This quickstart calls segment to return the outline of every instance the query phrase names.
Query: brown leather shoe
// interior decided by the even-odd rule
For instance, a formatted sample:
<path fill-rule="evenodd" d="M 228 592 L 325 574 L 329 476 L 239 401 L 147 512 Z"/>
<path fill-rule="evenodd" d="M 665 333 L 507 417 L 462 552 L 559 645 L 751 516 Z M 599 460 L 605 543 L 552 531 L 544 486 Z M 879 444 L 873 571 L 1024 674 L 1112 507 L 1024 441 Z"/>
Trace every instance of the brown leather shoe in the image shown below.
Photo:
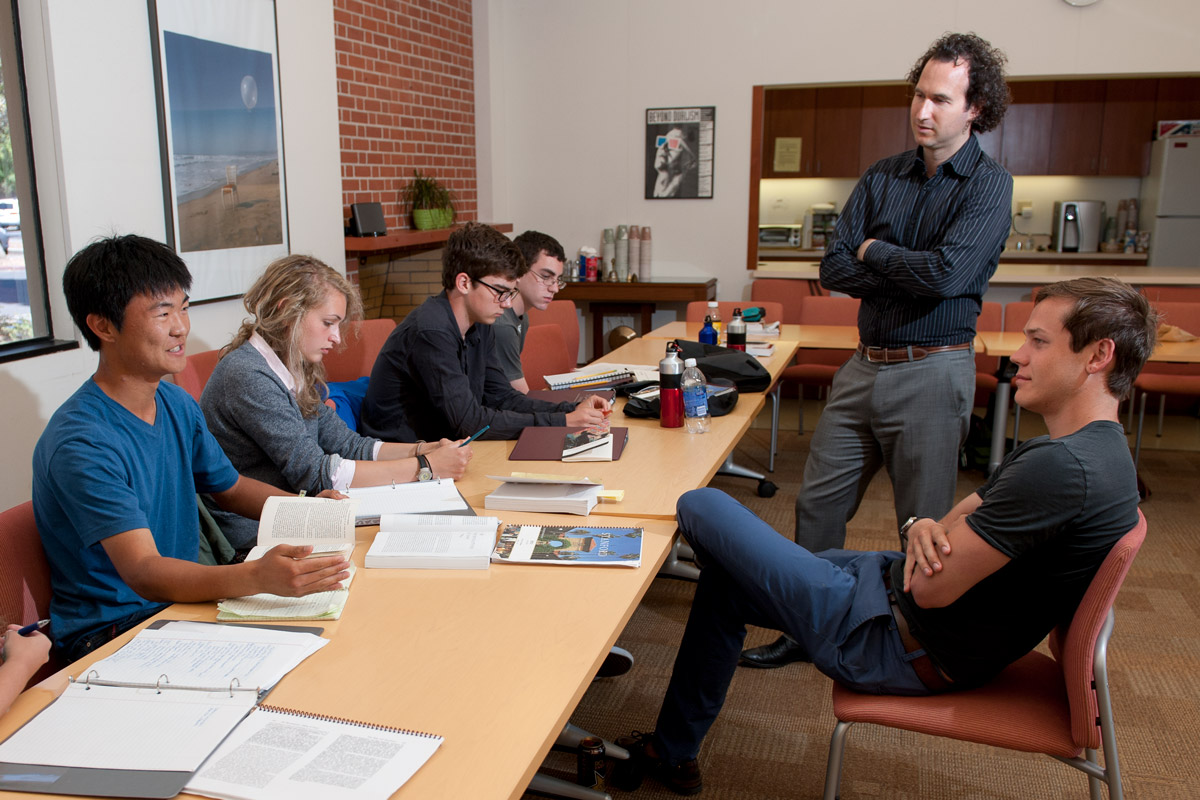
<path fill-rule="evenodd" d="M 809 655 L 803 646 L 791 639 L 785 635 L 781 635 L 777 640 L 769 644 L 744 650 L 739 655 L 738 665 L 756 668 L 775 668 L 799 661 L 811 661 Z"/>
<path fill-rule="evenodd" d="M 645 775 L 649 775 L 677 794 L 684 795 L 696 795 L 702 790 L 701 774 L 696 760 L 692 759 L 673 765 L 666 763 L 658 754 L 655 743 L 655 734 L 635 731 L 629 736 L 617 738 L 614 743 L 630 751 L 629 760 L 614 760 L 609 775 L 609 783 L 619 789 L 631 791 L 639 788 Z"/>

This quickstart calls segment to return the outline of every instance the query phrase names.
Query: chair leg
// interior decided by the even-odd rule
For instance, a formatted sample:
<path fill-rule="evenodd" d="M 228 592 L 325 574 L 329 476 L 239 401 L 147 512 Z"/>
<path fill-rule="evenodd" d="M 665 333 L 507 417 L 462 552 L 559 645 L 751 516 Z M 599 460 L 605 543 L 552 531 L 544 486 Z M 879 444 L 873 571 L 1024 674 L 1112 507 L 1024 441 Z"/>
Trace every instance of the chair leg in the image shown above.
<path fill-rule="evenodd" d="M 1160 395 L 1160 400 L 1159 405 L 1158 416 L 1157 437 L 1161 438 L 1163 435 L 1164 425 L 1166 393 Z"/>
<path fill-rule="evenodd" d="M 541 796 L 555 798 L 565 798 L 569 800 L 611 800 L 611 796 L 607 793 L 586 787 L 555 777 L 536 772 L 532 777 L 527 788 L 528 792 Z"/>
<path fill-rule="evenodd" d="M 1014 404 L 1014 424 L 1011 449 L 1015 450 L 1019 443 L 1019 433 L 1021 410 L 1021 406 L 1017 404 Z"/>
<path fill-rule="evenodd" d="M 582 740 L 594 735 L 570 723 L 566 723 L 555 741 L 555 746 L 570 749 L 578 749 Z M 627 760 L 631 757 L 628 750 L 607 740 L 603 740 L 604 744 L 606 757 L 618 760 Z"/>
<path fill-rule="evenodd" d="M 823 800 L 837 800 L 840 783 L 845 745 L 852 722 L 845 722 L 839 720 L 831 737 Z"/>
<path fill-rule="evenodd" d="M 1107 644 L 1115 623 L 1115 614 L 1110 607 L 1106 621 L 1098 638 L 1093 667 L 1093 684 L 1096 692 L 1098 716 L 1100 720 L 1101 738 L 1104 755 L 1104 768 L 1109 800 L 1123 800 L 1123 788 L 1116 741 L 1111 694 L 1107 672 Z M 1098 792 L 1098 786 L 1092 790 Z"/>
<path fill-rule="evenodd" d="M 781 399 L 781 382 L 777 382 L 770 393 L 770 397 L 772 404 L 772 413 L 770 446 L 768 471 L 773 473 L 777 447 L 779 424 L 779 418 Z"/>

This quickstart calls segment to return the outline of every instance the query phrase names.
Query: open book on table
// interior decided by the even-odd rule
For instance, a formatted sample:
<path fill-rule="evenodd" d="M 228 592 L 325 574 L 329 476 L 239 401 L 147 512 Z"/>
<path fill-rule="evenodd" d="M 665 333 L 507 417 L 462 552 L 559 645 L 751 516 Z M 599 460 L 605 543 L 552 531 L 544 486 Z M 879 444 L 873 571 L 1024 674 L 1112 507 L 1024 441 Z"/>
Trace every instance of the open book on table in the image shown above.
<path fill-rule="evenodd" d="M 247 562 L 261 558 L 274 547 L 281 544 L 313 546 L 310 558 L 337 555 L 349 560 L 354 546 L 354 519 L 358 501 L 275 496 L 267 499 L 260 521 L 257 544 L 247 556 Z M 219 600 L 217 620 L 224 621 L 303 620 L 334 620 L 340 617 L 348 597 L 349 586 L 355 570 L 351 564 L 350 575 L 338 588 L 301 597 L 284 597 L 268 593 Z"/>
<path fill-rule="evenodd" d="M 365 557 L 365 567 L 372 568 L 463 569 L 486 569 L 500 522 L 497 517 L 423 515 L 419 514 L 385 514 L 381 519 L 379 531 Z"/>
<path fill-rule="evenodd" d="M 54 793 L 167 798 L 178 793 L 188 778 L 269 689 L 290 670 L 328 642 L 312 633 L 174 621 L 157 629 L 144 629 L 113 655 L 98 662 L 68 686 L 64 693 L 0 745 L 0 785 L 7 789 Z"/>

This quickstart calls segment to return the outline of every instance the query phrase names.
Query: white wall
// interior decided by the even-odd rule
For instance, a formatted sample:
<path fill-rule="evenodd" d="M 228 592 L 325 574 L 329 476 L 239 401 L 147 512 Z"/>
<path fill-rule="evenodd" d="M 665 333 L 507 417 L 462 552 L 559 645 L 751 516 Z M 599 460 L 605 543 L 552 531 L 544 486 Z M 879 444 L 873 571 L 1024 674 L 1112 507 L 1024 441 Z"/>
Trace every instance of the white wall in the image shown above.
<path fill-rule="evenodd" d="M 98 236 L 132 232 L 164 240 L 166 231 L 146 0 L 20 0 L 22 35 L 54 333 L 58 339 L 77 339 L 61 293 L 61 270 L 70 255 Z M 291 251 L 313 253 L 335 267 L 344 263 L 332 0 L 290 0 L 276 4 Z M 81 349 L 0 365 L 0 391 L 4 412 L 0 417 L 0 441 L 4 442 L 6 479 L 0 483 L 0 510 L 30 499 L 30 460 L 37 439 L 52 413 L 93 371 L 97 360 L 84 343 Z M 242 318 L 240 301 L 228 301 L 193 307 L 189 351 L 198 352 L 224 345 Z"/>
<path fill-rule="evenodd" d="M 1191 0 L 1105 0 L 1082 10 L 1055 0 L 1013 0 L 1001 4 L 970 0 L 930 0 L 823 3 L 774 0 L 738 4 L 715 0 L 614 0 L 583 2 L 552 0 L 474 0 L 478 26 L 487 31 L 486 49 L 476 61 L 477 87 L 487 94 L 488 126 L 479 130 L 479 168 L 493 192 L 479 201 L 494 219 L 513 222 L 517 231 L 533 226 L 557 236 L 570 253 L 584 243 L 595 244 L 602 229 L 620 223 L 651 225 L 655 243 L 655 275 L 717 276 L 722 300 L 749 296 L 745 265 L 752 85 L 900 80 L 928 44 L 946 30 L 973 30 L 1007 52 L 1013 77 L 1200 72 L 1200 5 Z M 717 110 L 714 199 L 649 202 L 642 197 L 644 109 L 712 104 Z"/>

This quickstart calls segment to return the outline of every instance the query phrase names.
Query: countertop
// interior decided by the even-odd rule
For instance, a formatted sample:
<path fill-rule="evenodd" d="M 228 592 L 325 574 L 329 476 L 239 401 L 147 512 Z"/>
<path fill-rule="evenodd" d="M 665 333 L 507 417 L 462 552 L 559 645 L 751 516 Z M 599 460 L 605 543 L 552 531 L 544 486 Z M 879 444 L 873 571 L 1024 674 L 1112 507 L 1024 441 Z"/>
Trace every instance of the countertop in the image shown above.
<path fill-rule="evenodd" d="M 1184 267 L 1151 267 L 1134 265 L 1117 261 L 1112 266 L 1053 264 L 1035 262 L 1001 263 L 990 281 L 991 285 L 1031 286 L 1090 275 L 1102 275 L 1116 277 L 1134 285 L 1200 286 L 1200 269 Z M 819 277 L 819 260 L 797 260 L 793 261 L 777 261 L 760 263 L 754 273 L 755 278 L 787 278 L 816 281 Z"/>

